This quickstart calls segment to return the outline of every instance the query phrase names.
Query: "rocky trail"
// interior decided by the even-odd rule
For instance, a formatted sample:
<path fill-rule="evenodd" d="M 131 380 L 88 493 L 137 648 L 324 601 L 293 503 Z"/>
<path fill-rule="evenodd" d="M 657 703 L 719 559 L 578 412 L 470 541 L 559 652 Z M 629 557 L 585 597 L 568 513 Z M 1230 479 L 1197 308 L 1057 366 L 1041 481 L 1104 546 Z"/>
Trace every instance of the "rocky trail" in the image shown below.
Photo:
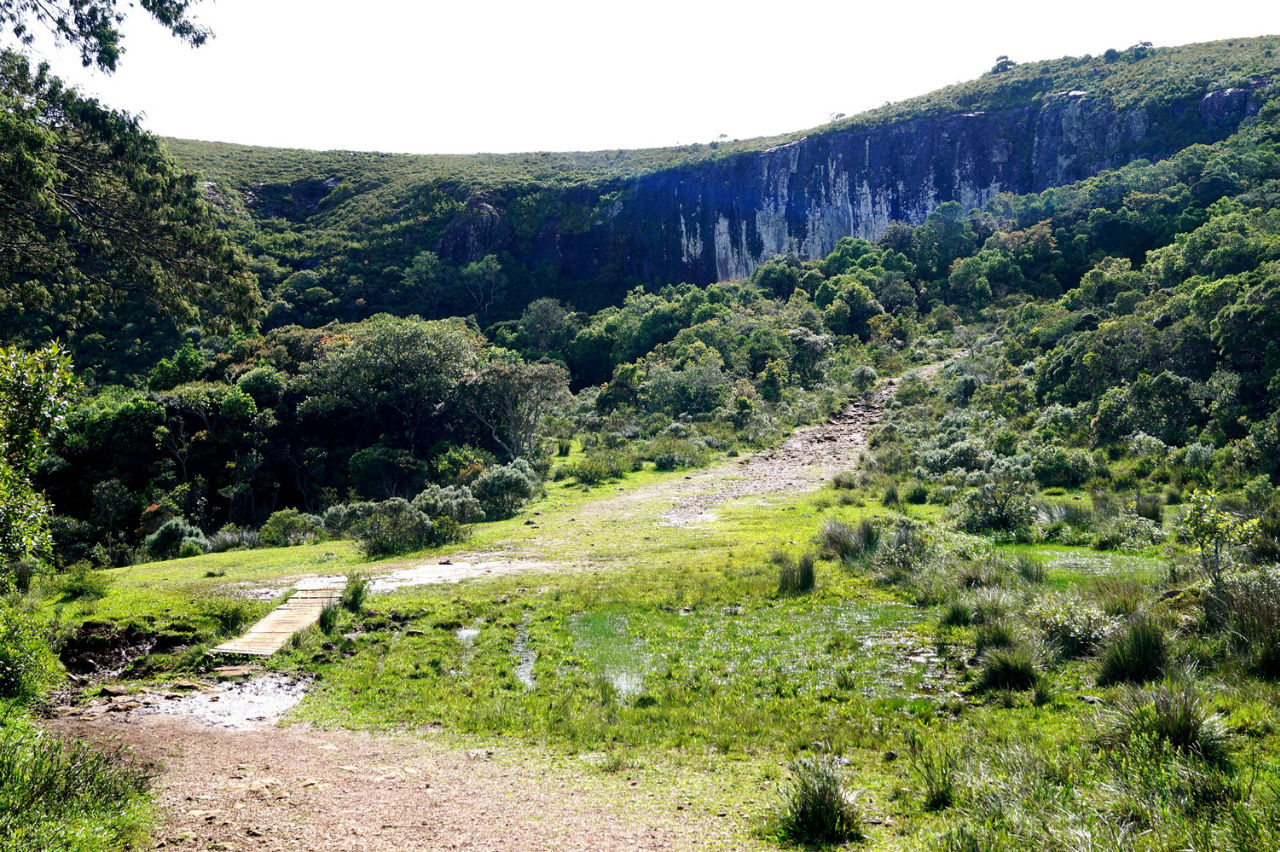
<path fill-rule="evenodd" d="M 252 678 L 240 684 L 183 683 L 176 689 L 104 696 L 80 708 L 61 708 L 47 724 L 56 731 L 123 742 L 159 768 L 158 799 L 164 822 L 158 834 L 159 847 L 181 849 L 687 849 L 743 845 L 740 837 L 729 840 L 724 814 L 698 813 L 675 799 L 671 789 L 642 789 L 630 778 L 581 773 L 581 767 L 540 765 L 513 754 L 496 760 L 491 752 L 462 751 L 433 740 L 429 731 L 416 737 L 277 726 L 278 718 L 303 697 L 307 682 L 278 675 L 257 676 L 250 666 L 230 673 Z M 828 423 L 798 430 L 774 449 L 596 501 L 578 514 L 596 528 L 634 512 L 651 513 L 654 522 L 685 529 L 716 521 L 715 509 L 730 500 L 812 490 L 837 472 L 855 467 L 897 381 L 889 378 L 867 399 L 855 401 Z M 483 552 L 406 565 L 374 578 L 373 591 L 517 572 L 559 570 L 570 566 L 538 560 L 534 553 Z"/>

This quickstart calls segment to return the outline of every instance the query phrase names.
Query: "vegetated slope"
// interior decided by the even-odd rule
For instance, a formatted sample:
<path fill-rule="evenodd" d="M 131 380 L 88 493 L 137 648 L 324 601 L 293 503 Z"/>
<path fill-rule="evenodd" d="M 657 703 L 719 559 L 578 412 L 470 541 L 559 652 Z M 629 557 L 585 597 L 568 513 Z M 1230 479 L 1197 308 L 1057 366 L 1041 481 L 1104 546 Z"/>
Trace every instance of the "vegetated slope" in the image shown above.
<path fill-rule="evenodd" d="M 178 160 L 210 178 L 215 199 L 235 214 L 245 242 L 259 257 L 265 291 L 298 270 L 314 270 L 302 284 L 283 292 L 270 323 L 358 317 L 406 306 L 429 313 L 511 314 L 537 296 L 552 295 L 586 308 L 613 303 L 632 285 L 688 281 L 702 283 L 747 275 L 767 256 L 788 252 L 819 259 L 843 236 L 878 237 L 895 219 L 918 225 L 939 204 L 953 200 L 972 210 L 1000 192 L 1037 192 L 1140 159 L 1161 159 L 1191 144 L 1226 138 L 1269 97 L 1280 38 L 1265 37 L 1159 49 L 1139 47 L 1107 55 L 1029 63 L 809 131 L 779 137 L 648 150 L 461 156 L 425 156 L 297 151 L 179 140 L 167 143 Z M 470 280 L 459 271 L 492 253 L 501 263 L 501 275 L 475 268 Z M 444 263 L 413 264 L 423 251 L 434 252 Z"/>

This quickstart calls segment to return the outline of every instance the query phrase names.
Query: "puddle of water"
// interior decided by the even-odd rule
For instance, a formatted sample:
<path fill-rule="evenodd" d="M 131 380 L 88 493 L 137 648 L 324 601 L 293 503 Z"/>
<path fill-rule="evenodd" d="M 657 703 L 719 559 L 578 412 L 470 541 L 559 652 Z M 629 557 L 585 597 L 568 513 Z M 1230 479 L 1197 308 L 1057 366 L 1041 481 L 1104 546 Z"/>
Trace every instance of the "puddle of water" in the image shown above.
<path fill-rule="evenodd" d="M 458 641 L 467 649 L 472 649 L 479 632 L 479 627 L 466 627 L 457 629 L 455 634 Z"/>
<path fill-rule="evenodd" d="M 311 683 L 312 678 L 278 674 L 268 674 L 249 680 L 221 685 L 209 692 L 200 692 L 145 707 L 134 712 L 180 716 L 210 725 L 236 730 L 244 730 L 273 725 L 288 711 L 300 703 Z"/>
<path fill-rule="evenodd" d="M 389 573 L 373 579 L 369 589 L 375 593 L 385 593 L 412 586 L 446 583 L 523 571 L 545 569 L 551 566 L 547 563 L 531 561 L 497 560 L 484 562 L 456 562 L 418 565 Z"/>
<path fill-rule="evenodd" d="M 258 601 L 273 601 L 283 596 L 289 590 L 285 588 L 273 588 L 259 585 L 249 582 L 232 584 L 232 594 L 237 597 Z"/>
<path fill-rule="evenodd" d="M 513 651 L 517 660 L 515 674 L 518 680 L 530 691 L 536 689 L 536 682 L 533 671 L 537 653 L 529 645 L 529 640 L 526 615 L 526 619 L 518 628 Z"/>
<path fill-rule="evenodd" d="M 631 635 L 629 623 L 625 616 L 602 615 L 579 616 L 573 618 L 573 628 L 578 637 L 578 645 L 599 667 L 600 673 L 611 685 L 619 700 L 631 698 L 643 692 L 643 680 L 650 667 L 651 658 L 646 641 Z"/>

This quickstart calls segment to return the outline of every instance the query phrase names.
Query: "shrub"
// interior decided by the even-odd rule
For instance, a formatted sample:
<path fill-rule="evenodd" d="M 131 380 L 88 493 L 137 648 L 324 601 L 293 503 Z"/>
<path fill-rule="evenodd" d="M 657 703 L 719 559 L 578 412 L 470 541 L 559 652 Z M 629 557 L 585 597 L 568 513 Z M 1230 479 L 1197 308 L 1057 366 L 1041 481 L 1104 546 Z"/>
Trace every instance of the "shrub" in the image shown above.
<path fill-rule="evenodd" d="M 1093 475 L 1093 460 L 1085 451 L 1077 449 L 1068 449 L 1058 446 L 1047 446 L 1038 451 L 1032 461 L 1032 473 L 1039 484 L 1044 487 L 1075 487 L 1087 481 Z"/>
<path fill-rule="evenodd" d="M 1073 597 L 1065 596 L 1046 596 L 1037 600 L 1029 609 L 1027 619 L 1041 634 L 1048 645 L 1063 659 L 1075 659 L 1093 655 L 1117 627 L 1117 622 L 1103 613 L 1098 607 Z"/>
<path fill-rule="evenodd" d="M 1133 513 L 1137 516 L 1148 520 L 1157 525 L 1163 524 L 1164 499 L 1160 493 L 1145 494 L 1137 493 L 1133 505 Z"/>
<path fill-rule="evenodd" d="M 929 491 L 926 485 L 918 481 L 913 481 L 905 490 L 901 497 L 907 504 L 920 505 L 927 503 L 929 496 Z"/>
<path fill-rule="evenodd" d="M 985 654 L 981 664 L 978 686 L 981 691 L 1000 690 L 1022 691 L 1034 688 L 1039 678 L 1034 656 L 1029 648 L 1019 645 L 1009 647 L 994 648 Z"/>
<path fill-rule="evenodd" d="M 709 455 L 706 448 L 698 444 L 670 435 L 662 435 L 652 441 L 645 452 L 646 458 L 654 463 L 656 470 L 667 471 L 701 466 L 706 464 Z"/>
<path fill-rule="evenodd" d="M 522 459 L 518 459 L 507 465 L 488 468 L 479 475 L 471 486 L 472 494 L 480 502 L 486 518 L 494 520 L 513 516 L 526 502 L 536 496 L 540 488 L 540 480 L 530 464 Z"/>
<path fill-rule="evenodd" d="M 850 374 L 850 380 L 857 392 L 864 393 L 872 387 L 878 379 L 878 375 L 875 369 L 868 365 L 860 365 L 854 368 Z"/>
<path fill-rule="evenodd" d="M 467 530 L 447 515 L 433 520 L 403 499 L 393 498 L 377 505 L 373 512 L 357 525 L 357 535 L 361 551 L 371 557 L 390 556 L 466 540 Z"/>
<path fill-rule="evenodd" d="M 256 530 L 242 529 L 228 526 L 209 536 L 207 549 L 207 553 L 217 553 L 240 549 L 254 549 L 260 547 L 262 543 L 260 536 Z"/>
<path fill-rule="evenodd" d="M 896 483 L 892 482 L 885 488 L 881 498 L 881 504 L 886 507 L 899 505 L 900 497 Z"/>
<path fill-rule="evenodd" d="M 843 471 L 836 474 L 833 478 L 832 483 L 834 488 L 838 490 L 851 490 L 859 487 L 859 478 L 857 473 L 853 471 Z"/>
<path fill-rule="evenodd" d="M 204 551 L 207 547 L 207 541 L 202 531 L 182 518 L 172 518 L 164 523 L 145 539 L 144 546 L 148 554 L 154 559 L 170 559 L 177 556 L 184 542 L 191 541 L 198 543 Z"/>
<path fill-rule="evenodd" d="M 369 580 L 359 573 L 352 573 L 347 576 L 347 581 L 340 599 L 341 606 L 350 612 L 358 614 L 362 611 L 369 588 Z"/>
<path fill-rule="evenodd" d="M 259 531 L 260 540 L 269 547 L 280 547 L 297 545 L 310 542 L 322 527 L 320 519 L 315 516 L 301 512 L 294 508 L 287 508 L 273 513 L 262 526 Z"/>
<path fill-rule="evenodd" d="M 1164 631 L 1157 623 L 1147 617 L 1134 617 L 1104 647 L 1099 659 L 1098 684 L 1105 686 L 1120 683 L 1145 683 L 1160 678 L 1167 661 L 1168 651 Z"/>
<path fill-rule="evenodd" d="M 375 511 L 378 504 L 373 502 L 360 501 L 344 504 L 336 504 L 326 509 L 321 518 L 321 523 L 326 533 L 332 536 L 349 535 L 353 533 L 361 521 L 367 518 Z"/>
<path fill-rule="evenodd" d="M 782 801 L 778 822 L 779 833 L 783 839 L 801 844 L 842 843 L 863 838 L 862 815 L 855 794 L 846 788 L 838 760 L 833 757 L 804 757 L 793 762 L 790 767 L 792 778 L 790 785 L 779 790 Z"/>
<path fill-rule="evenodd" d="M 1191 678 L 1181 678 L 1142 688 L 1129 687 L 1118 699 L 1111 716 L 1112 728 L 1105 739 L 1127 745 L 1139 739 L 1167 744 L 1180 753 L 1193 755 L 1207 763 L 1221 766 L 1230 762 L 1231 742 L 1221 718 L 1209 710 Z"/>
<path fill-rule="evenodd" d="M 979 487 L 976 491 L 966 494 L 961 501 L 958 514 L 958 524 L 961 529 L 970 532 L 1012 532 L 1030 526 L 1036 515 L 1027 493 L 1025 481 L 1014 477 L 1002 477 Z"/>
<path fill-rule="evenodd" d="M 774 551 L 770 559 L 779 568 L 779 579 L 778 592 L 780 596 L 804 594 L 813 590 L 816 582 L 815 567 L 815 557 L 810 553 L 804 553 L 797 559 L 782 551 Z"/>
<path fill-rule="evenodd" d="M 579 483 L 588 486 L 594 485 L 607 481 L 621 478 L 636 468 L 636 460 L 626 452 L 619 450 L 597 450 L 586 455 L 576 463 L 564 466 L 565 473 Z"/>
<path fill-rule="evenodd" d="M 29 612 L 15 604 L 0 601 L 0 699 L 28 699 L 34 696 L 45 682 L 51 678 L 57 667 L 43 633 Z"/>
<path fill-rule="evenodd" d="M 447 486 L 443 487 L 432 483 L 412 500 L 413 507 L 430 517 L 449 517 L 463 526 L 478 523 L 485 519 L 485 512 L 480 501 L 473 494 L 471 488 L 464 486 Z"/>

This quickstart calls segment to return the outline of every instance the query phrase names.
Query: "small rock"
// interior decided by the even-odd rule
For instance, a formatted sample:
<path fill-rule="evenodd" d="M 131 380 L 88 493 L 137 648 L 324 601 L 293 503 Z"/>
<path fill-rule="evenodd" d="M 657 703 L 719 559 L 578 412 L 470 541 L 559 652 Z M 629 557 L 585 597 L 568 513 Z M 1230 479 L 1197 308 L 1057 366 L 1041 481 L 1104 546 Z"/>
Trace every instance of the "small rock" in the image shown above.
<path fill-rule="evenodd" d="M 109 684 L 101 687 L 100 694 L 105 696 L 114 697 L 124 696 L 129 694 L 129 689 L 124 686 L 116 684 Z"/>
<path fill-rule="evenodd" d="M 491 760 L 494 754 L 493 750 L 483 748 L 468 750 L 468 759 L 473 760 Z"/>
<path fill-rule="evenodd" d="M 140 708 L 142 706 L 140 702 L 129 700 L 114 702 L 108 709 L 109 712 L 126 712 Z"/>

